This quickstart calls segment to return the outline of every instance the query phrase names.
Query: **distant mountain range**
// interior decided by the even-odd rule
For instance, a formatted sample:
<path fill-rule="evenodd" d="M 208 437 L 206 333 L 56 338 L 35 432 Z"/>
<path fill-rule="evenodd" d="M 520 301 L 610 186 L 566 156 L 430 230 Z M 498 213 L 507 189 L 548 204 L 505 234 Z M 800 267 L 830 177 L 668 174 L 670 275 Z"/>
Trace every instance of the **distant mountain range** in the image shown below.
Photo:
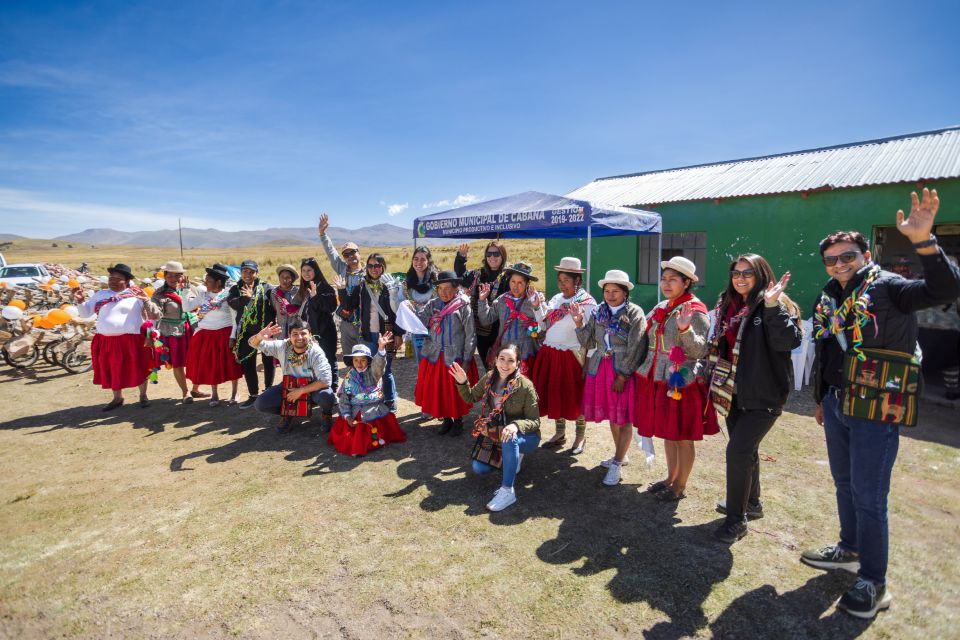
<path fill-rule="evenodd" d="M 316 227 L 298 228 L 273 228 L 258 230 L 230 232 L 211 229 L 182 228 L 184 248 L 234 248 L 266 244 L 289 245 L 315 245 L 320 243 Z M 53 238 L 57 241 L 102 245 L 165 247 L 179 247 L 179 235 L 176 229 L 151 231 L 127 232 L 104 228 L 97 228 Z M 336 245 L 350 240 L 362 246 L 392 246 L 413 245 L 412 229 L 385 223 L 351 230 L 341 227 L 329 227 L 327 232 Z M 453 241 L 439 242 L 431 239 L 431 244 L 445 244 Z"/>

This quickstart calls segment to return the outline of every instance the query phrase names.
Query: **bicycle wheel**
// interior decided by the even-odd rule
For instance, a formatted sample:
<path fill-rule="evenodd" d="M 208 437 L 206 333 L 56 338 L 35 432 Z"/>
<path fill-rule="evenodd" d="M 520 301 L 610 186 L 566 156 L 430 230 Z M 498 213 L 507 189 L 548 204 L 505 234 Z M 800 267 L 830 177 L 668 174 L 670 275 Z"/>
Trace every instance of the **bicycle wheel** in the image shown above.
<path fill-rule="evenodd" d="M 61 366 L 70 373 L 78 374 L 86 372 L 92 369 L 92 361 L 90 349 L 90 342 L 84 341 L 64 353 L 61 357 Z"/>
<path fill-rule="evenodd" d="M 47 363 L 55 366 L 59 364 L 59 358 L 61 354 L 59 353 L 58 349 L 64 341 L 62 338 L 57 340 L 52 341 L 45 344 L 42 351 L 42 357 Z"/>
<path fill-rule="evenodd" d="M 29 367 L 36 363 L 40 356 L 40 353 L 36 346 L 31 346 L 26 353 L 21 356 L 15 358 L 9 354 L 5 349 L 3 352 L 3 356 L 8 365 L 19 369 Z"/>

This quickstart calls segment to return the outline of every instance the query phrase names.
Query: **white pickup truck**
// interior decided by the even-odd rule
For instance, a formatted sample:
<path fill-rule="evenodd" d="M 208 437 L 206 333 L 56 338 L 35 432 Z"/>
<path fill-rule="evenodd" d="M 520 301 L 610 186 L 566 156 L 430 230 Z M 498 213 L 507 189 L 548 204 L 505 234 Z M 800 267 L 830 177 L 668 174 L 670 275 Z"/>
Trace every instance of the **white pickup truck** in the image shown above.
<path fill-rule="evenodd" d="M 4 282 L 8 286 L 37 287 L 39 284 L 47 282 L 50 278 L 50 274 L 42 264 L 36 263 L 19 263 L 3 266 L 0 270 L 0 282 Z"/>

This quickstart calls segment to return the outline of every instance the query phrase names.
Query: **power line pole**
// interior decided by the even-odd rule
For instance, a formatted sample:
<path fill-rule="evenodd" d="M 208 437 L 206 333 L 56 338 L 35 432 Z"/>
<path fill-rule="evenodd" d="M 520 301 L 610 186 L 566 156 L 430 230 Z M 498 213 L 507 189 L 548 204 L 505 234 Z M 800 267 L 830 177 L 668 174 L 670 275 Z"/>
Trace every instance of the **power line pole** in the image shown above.
<path fill-rule="evenodd" d="M 183 260 L 183 248 L 182 231 L 181 220 L 182 219 L 178 218 L 178 226 L 179 240 L 180 246 L 181 260 Z"/>

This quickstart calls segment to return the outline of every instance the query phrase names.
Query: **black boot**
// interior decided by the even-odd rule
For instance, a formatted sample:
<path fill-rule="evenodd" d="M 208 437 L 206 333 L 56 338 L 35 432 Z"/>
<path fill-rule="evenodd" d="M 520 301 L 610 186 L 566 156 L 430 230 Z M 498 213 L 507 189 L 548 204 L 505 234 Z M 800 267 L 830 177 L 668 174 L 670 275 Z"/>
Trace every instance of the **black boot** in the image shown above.
<path fill-rule="evenodd" d="M 452 421 L 452 427 L 450 430 L 450 435 L 453 437 L 457 437 L 462 435 L 463 429 L 463 423 L 462 418 L 458 418 Z"/>
<path fill-rule="evenodd" d="M 438 431 L 438 435 L 445 435 L 450 432 L 453 427 L 454 423 L 451 418 L 444 418 L 443 422 Z"/>

